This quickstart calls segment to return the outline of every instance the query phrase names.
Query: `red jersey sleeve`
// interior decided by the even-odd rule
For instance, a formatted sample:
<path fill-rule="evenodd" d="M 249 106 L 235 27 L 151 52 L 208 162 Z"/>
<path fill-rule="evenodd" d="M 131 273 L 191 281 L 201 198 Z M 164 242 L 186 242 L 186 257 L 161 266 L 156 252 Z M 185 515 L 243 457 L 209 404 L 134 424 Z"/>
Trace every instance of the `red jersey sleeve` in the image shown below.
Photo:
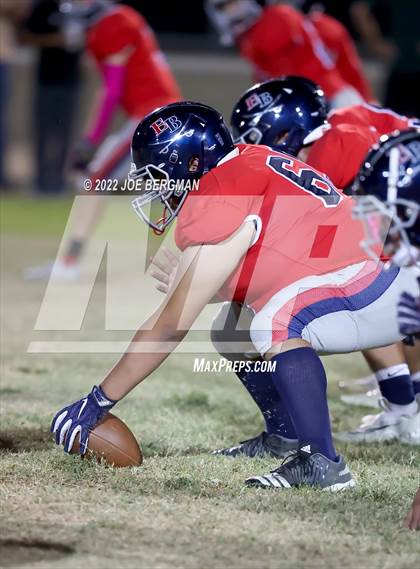
<path fill-rule="evenodd" d="M 382 108 L 367 104 L 361 104 L 348 107 L 332 112 L 329 118 L 329 122 L 334 125 L 347 124 L 351 124 L 358 126 L 372 127 L 376 129 L 378 137 L 384 134 L 388 134 L 396 130 L 404 130 L 413 126 L 413 121 L 402 115 L 400 115 L 389 109 Z"/>
<path fill-rule="evenodd" d="M 131 17 L 131 14 L 123 10 L 119 9 L 106 15 L 97 22 L 89 31 L 87 41 L 87 48 L 99 62 L 109 56 L 119 52 L 126 47 L 136 44 L 140 31 L 138 27 L 138 20 Z"/>
<path fill-rule="evenodd" d="M 367 128 L 358 128 L 352 125 L 340 125 L 340 127 L 333 127 L 320 139 L 313 144 L 307 159 L 307 163 L 315 169 L 326 174 L 337 188 L 343 189 L 351 183 L 359 171 L 360 167 L 370 148 L 376 141 L 376 137 L 374 133 Z"/>
<path fill-rule="evenodd" d="M 190 246 L 219 243 L 231 236 L 244 222 L 249 215 L 258 214 L 262 200 L 262 195 L 266 177 L 250 173 L 230 178 L 218 173 L 218 167 L 201 178 L 198 191 L 190 192 L 179 214 L 175 231 L 175 240 L 178 247 L 183 250 Z"/>
<path fill-rule="evenodd" d="M 218 243 L 226 239 L 236 231 L 244 221 L 247 215 L 246 205 L 243 198 L 221 195 L 218 180 L 212 173 L 208 173 L 200 182 L 200 189 L 196 192 L 191 192 L 187 198 L 178 217 L 175 233 L 175 241 L 180 250 L 184 250 L 189 246 Z"/>

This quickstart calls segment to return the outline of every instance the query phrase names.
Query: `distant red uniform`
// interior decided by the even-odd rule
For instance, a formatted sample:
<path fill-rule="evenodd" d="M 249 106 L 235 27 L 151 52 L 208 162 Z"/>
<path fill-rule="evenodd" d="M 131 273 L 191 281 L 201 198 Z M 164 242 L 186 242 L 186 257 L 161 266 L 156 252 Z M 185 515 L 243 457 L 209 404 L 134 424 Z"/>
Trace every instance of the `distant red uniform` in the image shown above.
<path fill-rule="evenodd" d="M 181 96 L 175 80 L 160 51 L 152 31 L 140 14 L 129 6 L 112 6 L 89 30 L 87 40 L 87 48 L 99 64 L 103 63 L 108 57 L 125 49 L 131 52 L 126 65 L 126 73 L 122 98 L 122 105 L 127 114 L 132 117 L 139 117 L 143 116 L 155 108 L 179 100 Z"/>
<path fill-rule="evenodd" d="M 395 112 L 390 109 L 382 108 L 367 104 L 360 104 L 335 110 L 331 113 L 328 119 L 331 125 L 335 125 L 344 123 L 359 126 L 374 127 L 380 136 L 384 134 L 388 134 L 396 130 L 404 130 L 412 127 L 418 125 L 418 121 L 406 117 Z"/>
<path fill-rule="evenodd" d="M 357 174 L 370 148 L 377 143 L 382 135 L 389 134 L 395 130 L 403 130 L 409 128 L 412 124 L 411 120 L 388 109 L 382 109 L 371 105 L 363 104 L 344 108 L 332 112 L 329 117 L 329 122 L 333 127 L 312 145 L 306 162 L 313 167 L 329 176 L 336 187 L 343 189 L 351 183 Z"/>
<path fill-rule="evenodd" d="M 283 5 L 277 5 L 265 8 L 260 18 L 253 27 L 241 36 L 238 41 L 239 48 L 243 56 L 254 64 L 258 69 L 269 77 L 277 77 L 281 75 L 299 75 L 310 79 L 321 86 L 327 97 L 331 98 L 348 85 L 337 71 L 334 62 L 325 47 L 314 25 L 298 11 L 289 6 Z"/>
<path fill-rule="evenodd" d="M 364 234 L 360 223 L 352 219 L 352 200 L 334 188 L 332 184 L 305 164 L 287 155 L 276 152 L 264 146 L 239 145 L 239 155 L 213 169 L 200 180 L 199 191 L 190 193 L 178 217 L 175 236 L 178 247 L 182 250 L 192 245 L 217 243 L 226 239 L 236 231 L 247 218 L 255 221 L 260 234 L 256 242 L 249 250 L 242 269 L 238 269 L 227 281 L 220 292 L 223 299 L 249 303 L 257 311 L 278 291 L 310 275 L 319 275 L 366 260 L 366 255 L 358 245 Z"/>
<path fill-rule="evenodd" d="M 353 86 L 362 96 L 367 101 L 372 100 L 373 96 L 369 84 L 364 75 L 361 62 L 353 41 L 347 30 L 338 20 L 321 12 L 316 11 L 309 15 L 310 20 L 314 25 L 331 56 L 337 69 L 341 76 L 348 84 Z"/>

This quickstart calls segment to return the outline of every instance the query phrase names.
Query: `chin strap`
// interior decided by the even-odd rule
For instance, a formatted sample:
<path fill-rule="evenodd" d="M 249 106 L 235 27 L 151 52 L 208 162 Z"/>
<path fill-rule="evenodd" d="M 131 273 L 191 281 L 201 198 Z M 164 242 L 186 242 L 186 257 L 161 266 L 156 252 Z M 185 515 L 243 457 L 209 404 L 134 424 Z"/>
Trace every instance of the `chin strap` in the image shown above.
<path fill-rule="evenodd" d="M 166 222 L 167 218 L 167 207 L 165 206 L 163 211 L 163 215 L 155 222 L 156 224 L 157 225 L 163 223 L 163 224 Z M 162 235 L 164 232 L 164 228 L 162 229 L 152 228 L 153 231 L 155 235 Z"/>

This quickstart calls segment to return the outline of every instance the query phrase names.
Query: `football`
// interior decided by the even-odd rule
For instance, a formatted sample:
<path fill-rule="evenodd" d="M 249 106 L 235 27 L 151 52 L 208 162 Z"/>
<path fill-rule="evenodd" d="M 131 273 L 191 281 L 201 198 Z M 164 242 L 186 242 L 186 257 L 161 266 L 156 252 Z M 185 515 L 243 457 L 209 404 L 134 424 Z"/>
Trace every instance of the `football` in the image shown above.
<path fill-rule="evenodd" d="M 88 448 L 84 458 L 93 458 L 97 460 L 103 460 L 110 465 L 114 467 L 118 467 L 141 466 L 143 459 L 142 452 L 138 443 L 133 434 L 124 422 L 115 415 L 108 413 L 96 426 L 89 435 Z M 75 454 L 79 452 L 79 442 L 77 436 L 72 449 L 71 453 Z"/>

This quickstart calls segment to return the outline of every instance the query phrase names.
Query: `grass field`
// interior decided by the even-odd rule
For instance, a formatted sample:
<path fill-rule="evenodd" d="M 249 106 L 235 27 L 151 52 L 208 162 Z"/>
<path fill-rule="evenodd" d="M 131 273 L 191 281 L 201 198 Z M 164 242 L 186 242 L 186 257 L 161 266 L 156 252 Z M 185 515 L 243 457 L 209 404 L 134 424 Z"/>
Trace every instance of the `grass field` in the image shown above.
<path fill-rule="evenodd" d="M 1 500 L 0 535 L 0 565 L 54 568 L 90 567 L 95 568 L 173 567 L 180 568 L 298 568 L 323 567 L 400 569 L 416 567 L 420 554 L 420 537 L 399 528 L 419 481 L 420 455 L 418 448 L 395 444 L 352 447 L 339 445 L 359 483 L 355 491 L 334 495 L 308 490 L 275 492 L 246 489 L 243 484 L 245 477 L 277 466 L 271 460 L 233 460 L 209 456 L 211 450 L 225 444 L 231 444 L 260 432 L 262 424 L 256 408 L 232 374 L 192 374 L 193 354 L 175 354 L 159 370 L 116 408 L 116 414 L 126 422 L 141 442 L 146 459 L 141 468 L 116 470 L 66 455 L 53 445 L 49 431 L 50 418 L 60 407 L 87 392 L 115 360 L 115 354 L 27 354 L 28 343 L 41 335 L 33 329 L 46 284 L 22 282 L 21 269 L 54 256 L 70 203 L 50 204 L 8 200 L 2 204 L 1 270 L 2 344 L 0 462 Z M 337 381 L 341 378 L 362 376 L 368 372 L 359 354 L 325 358 L 329 379 L 331 413 L 335 430 L 353 426 L 367 410 L 345 407 L 338 399 Z M 99 308 L 80 333 L 88 337 L 104 335 Z M 95 303 L 103 302 L 105 282 L 99 278 L 95 290 Z"/>

